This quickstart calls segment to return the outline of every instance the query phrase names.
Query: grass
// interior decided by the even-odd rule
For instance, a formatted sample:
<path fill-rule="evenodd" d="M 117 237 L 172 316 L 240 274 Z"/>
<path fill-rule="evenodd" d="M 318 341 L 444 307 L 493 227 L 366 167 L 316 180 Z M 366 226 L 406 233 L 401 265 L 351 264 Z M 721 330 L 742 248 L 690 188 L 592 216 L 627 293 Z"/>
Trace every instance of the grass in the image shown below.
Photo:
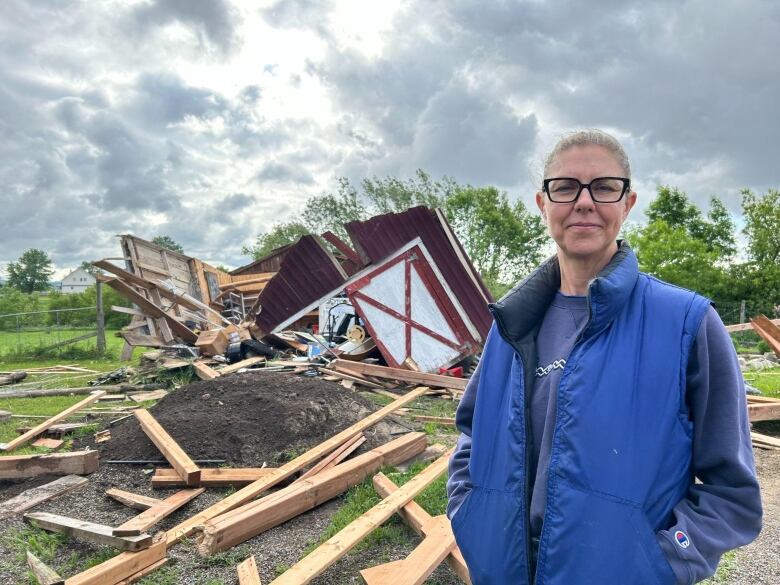
<path fill-rule="evenodd" d="M 374 489 L 371 477 L 350 489 L 345 495 L 343 504 L 331 519 L 330 523 L 317 542 L 310 543 L 304 554 L 310 552 L 381 501 L 381 499 Z M 361 541 L 355 549 L 358 550 L 389 543 L 399 544 L 409 542 L 412 532 L 397 516 L 393 517 Z M 443 514 L 446 509 L 447 500 L 446 491 L 446 476 L 442 475 L 414 500 L 433 516 Z M 398 486 L 403 485 L 423 470 L 428 464 L 414 463 L 405 473 L 392 468 L 386 468 L 382 471 Z"/>
<path fill-rule="evenodd" d="M 758 370 L 745 373 L 745 380 L 762 392 L 762 395 L 775 398 L 780 398 L 780 367 L 776 368 L 770 368 L 762 370 Z"/>
<path fill-rule="evenodd" d="M 733 550 L 726 553 L 722 557 L 715 575 L 709 579 L 702 582 L 703 585 L 708 585 L 725 584 L 729 582 L 731 574 L 737 569 L 736 555 L 736 551 Z"/>
<path fill-rule="evenodd" d="M 47 532 L 41 529 L 30 526 L 25 526 L 24 528 L 11 531 L 1 537 L 4 545 L 14 553 L 16 560 L 22 563 L 26 563 L 26 551 L 29 550 L 43 562 L 49 562 L 53 560 L 58 548 L 67 538 L 64 534 Z"/>
<path fill-rule="evenodd" d="M 25 331 L 0 331 L 0 360 L 23 361 L 30 356 L 59 358 L 69 356 L 79 359 L 97 355 L 95 338 L 89 339 L 49 351 L 45 347 L 94 331 L 95 327 L 89 328 L 43 328 L 39 330 Z M 106 354 L 119 356 L 125 340 L 116 336 L 116 330 L 106 330 Z"/>
<path fill-rule="evenodd" d="M 209 556 L 199 558 L 197 564 L 201 567 L 234 567 L 251 555 L 248 545 L 241 545 L 222 552 L 217 553 Z"/>
<path fill-rule="evenodd" d="M 164 566 L 148 576 L 138 581 L 138 585 L 177 585 L 180 581 L 180 575 L 178 570 L 176 567 Z M 210 582 L 214 585 L 217 583 L 222 583 L 220 580 L 215 582 Z"/>

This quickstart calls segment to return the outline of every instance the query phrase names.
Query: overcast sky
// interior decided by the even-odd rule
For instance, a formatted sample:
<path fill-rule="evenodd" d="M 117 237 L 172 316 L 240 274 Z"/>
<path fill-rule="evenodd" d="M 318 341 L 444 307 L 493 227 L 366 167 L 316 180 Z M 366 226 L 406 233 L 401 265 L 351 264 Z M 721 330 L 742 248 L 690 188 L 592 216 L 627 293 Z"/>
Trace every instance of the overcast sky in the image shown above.
<path fill-rule="evenodd" d="M 563 1 L 295 0 L 272 2 L 213 0 L 100 1 L 0 1 L 0 271 L 29 247 L 48 250 L 60 275 L 84 260 L 119 255 L 115 234 L 168 235 L 183 245 L 187 254 L 235 267 L 248 261 L 239 250 L 276 222 L 293 218 L 308 197 L 333 189 L 336 177 L 411 176 L 416 167 L 474 185 L 494 184 L 530 204 L 544 155 L 564 130 L 600 126 L 622 139 L 631 157 L 640 204 L 633 213 L 639 221 L 658 184 L 676 185 L 702 203 L 717 194 L 737 213 L 740 188 L 778 188 L 780 129 L 780 3 L 775 0 Z"/>

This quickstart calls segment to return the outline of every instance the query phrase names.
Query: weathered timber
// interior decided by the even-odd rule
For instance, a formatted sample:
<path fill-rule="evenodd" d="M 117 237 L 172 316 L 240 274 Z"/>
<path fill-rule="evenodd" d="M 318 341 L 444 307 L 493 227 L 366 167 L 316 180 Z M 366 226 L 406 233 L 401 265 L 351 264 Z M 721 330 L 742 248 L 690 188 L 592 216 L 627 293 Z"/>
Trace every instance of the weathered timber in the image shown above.
<path fill-rule="evenodd" d="M 15 371 L 5 375 L 0 375 L 0 386 L 14 384 L 23 380 L 27 377 L 27 372 L 23 371 Z"/>
<path fill-rule="evenodd" d="M 163 535 L 157 535 L 154 539 L 150 547 L 142 551 L 122 553 L 106 561 L 72 577 L 66 579 L 65 585 L 105 585 L 116 584 L 133 576 L 164 559 L 166 551 L 166 542 Z"/>
<path fill-rule="evenodd" d="M 414 384 L 423 384 L 427 386 L 444 388 L 465 389 L 467 383 L 466 379 L 412 371 L 400 368 L 393 368 L 360 362 L 354 362 L 347 360 L 337 359 L 330 363 L 330 369 L 348 373 L 356 372 L 360 374 L 377 377 L 398 380 Z"/>
<path fill-rule="evenodd" d="M 132 349 L 137 346 L 146 347 L 150 347 L 165 348 L 172 344 L 165 342 L 162 338 L 155 335 L 147 335 L 124 330 L 117 332 L 116 335 L 124 339 L 126 344 L 123 350 L 123 356 L 131 356 L 120 361 L 128 361 L 132 355 Z M 147 324 L 143 323 L 139 323 L 142 326 Z"/>
<path fill-rule="evenodd" d="M 6 501 L 0 503 L 0 519 L 4 519 L 22 513 L 39 504 L 64 494 L 83 487 L 88 483 L 88 479 L 77 475 L 68 475 L 43 485 L 31 488 Z"/>
<path fill-rule="evenodd" d="M 165 565 L 166 565 L 169 559 L 166 557 L 128 577 L 120 581 L 115 585 L 130 585 L 139 581 L 151 573 Z"/>
<path fill-rule="evenodd" d="M 151 507 L 114 529 L 112 533 L 115 536 L 135 536 L 147 531 L 151 527 L 183 506 L 204 492 L 206 488 L 199 488 L 197 489 L 183 490 L 172 495 Z"/>
<path fill-rule="evenodd" d="M 64 444 L 64 441 L 60 439 L 44 438 L 39 438 L 31 444 L 32 446 L 52 449 L 56 449 L 60 447 Z"/>
<path fill-rule="evenodd" d="M 25 444 L 44 431 L 69 415 L 83 408 L 96 400 L 101 396 L 105 395 L 105 391 L 96 391 L 88 397 L 38 425 L 29 431 L 5 444 L 0 444 L 0 448 L 7 452 L 11 451 Z"/>
<path fill-rule="evenodd" d="M 38 558 L 31 552 L 28 549 L 26 552 L 27 564 L 36 579 L 40 585 L 63 585 L 65 582 L 63 578 L 59 576 L 56 572 Z"/>
<path fill-rule="evenodd" d="M 422 536 L 427 536 L 426 529 L 430 526 L 429 522 L 432 518 L 417 502 L 411 501 L 398 511 L 399 516 L 418 534 Z M 471 585 L 470 575 L 467 566 L 460 550 L 456 545 L 450 552 L 446 560 L 452 569 L 465 584 Z M 381 497 L 385 498 L 399 489 L 397 485 L 381 472 L 373 477 L 374 488 Z"/>
<path fill-rule="evenodd" d="M 256 564 L 254 554 L 236 566 L 239 581 L 239 585 L 261 585 L 261 583 Z"/>
<path fill-rule="evenodd" d="M 360 571 L 368 585 L 422 585 L 455 546 L 455 540 L 447 516 L 438 516 L 428 521 L 426 528 L 426 536 L 420 545 L 415 548 L 410 555 L 399 563 L 393 562 L 389 572 L 381 571 L 380 577 L 374 579 L 372 571 L 381 570 L 382 566 Z"/>
<path fill-rule="evenodd" d="M 267 468 L 202 468 L 199 485 L 203 487 L 232 487 L 243 486 L 268 476 L 274 472 L 276 468 L 265 467 Z M 167 488 L 184 486 L 185 484 L 174 468 L 157 468 L 152 478 L 152 488 Z"/>
<path fill-rule="evenodd" d="M 57 532 L 101 545 L 109 546 L 124 551 L 138 551 L 149 547 L 152 542 L 152 536 L 145 534 L 126 537 L 117 537 L 112 534 L 113 527 L 49 513 L 28 513 L 23 516 L 25 521 L 48 531 Z"/>
<path fill-rule="evenodd" d="M 210 380 L 218 377 L 221 375 L 219 371 L 215 370 L 204 363 L 199 361 L 192 362 L 192 365 L 196 374 L 201 380 Z"/>
<path fill-rule="evenodd" d="M 352 522 L 273 581 L 270 585 L 303 585 L 310 582 L 347 553 L 366 536 L 418 495 L 446 470 L 452 449 L 443 456 L 382 501 Z"/>
<path fill-rule="evenodd" d="M 165 430 L 154 418 L 148 410 L 139 409 L 134 411 L 143 431 L 161 452 L 165 458 L 179 474 L 187 486 L 196 486 L 200 480 L 201 471 L 198 467 Z"/>
<path fill-rule="evenodd" d="M 730 333 L 749 330 L 753 329 L 752 323 L 745 323 L 739 324 L 725 326 L 725 329 Z M 776 325 L 780 326 L 780 319 L 774 319 L 770 321 Z"/>
<path fill-rule="evenodd" d="M 776 448 L 780 448 L 780 439 L 771 436 L 758 433 L 755 432 L 751 432 L 751 438 L 753 443 L 756 444 L 763 445 Z"/>
<path fill-rule="evenodd" d="M 360 482 L 386 465 L 394 465 L 411 457 L 425 449 L 427 441 L 425 433 L 409 433 L 375 449 L 300 482 L 296 482 L 274 493 L 205 522 L 198 537 L 198 551 L 203 557 L 228 549 L 286 521 L 335 497 Z"/>
<path fill-rule="evenodd" d="M 129 395 L 129 399 L 135 402 L 141 402 L 149 400 L 158 400 L 168 396 L 168 391 L 161 389 L 152 391 L 144 392 L 133 393 Z"/>
<path fill-rule="evenodd" d="M 409 417 L 413 420 L 421 422 L 427 422 L 439 424 L 449 426 L 455 426 L 455 418 L 440 417 L 419 415 L 412 415 Z"/>
<path fill-rule="evenodd" d="M 749 420 L 753 422 L 771 420 L 776 420 L 780 419 L 780 401 L 776 403 L 748 404 L 748 410 Z"/>
<path fill-rule="evenodd" d="M 397 409 L 405 406 L 423 395 L 428 391 L 428 387 L 419 387 L 409 392 L 392 403 L 384 407 L 280 467 L 266 477 L 246 486 L 206 509 L 196 514 L 168 531 L 167 536 L 169 546 L 191 534 L 195 527 L 214 517 L 224 513 L 256 497 L 265 491 L 328 454 L 357 433 L 365 430 L 386 417 Z"/>
<path fill-rule="evenodd" d="M 222 368 L 215 370 L 219 375 L 223 375 L 233 373 L 238 371 L 243 368 L 249 367 L 265 362 L 266 358 L 261 356 L 257 356 L 248 358 Z"/>
<path fill-rule="evenodd" d="M 379 389 L 383 389 L 385 387 L 375 382 L 370 381 L 363 377 L 348 373 L 326 368 L 320 367 L 318 372 L 325 374 L 335 376 L 339 378 L 349 380 L 365 386 L 369 388 Z"/>
<path fill-rule="evenodd" d="M 98 451 L 79 451 L 78 452 L 52 453 L 37 455 L 9 456 L 0 457 L 0 479 L 9 479 L 31 477 L 39 475 L 68 475 L 72 474 L 83 475 L 94 473 L 98 467 Z"/>
<path fill-rule="evenodd" d="M 129 492 L 115 488 L 111 488 L 106 491 L 106 495 L 129 507 L 140 510 L 146 510 L 162 502 L 162 500 Z"/>

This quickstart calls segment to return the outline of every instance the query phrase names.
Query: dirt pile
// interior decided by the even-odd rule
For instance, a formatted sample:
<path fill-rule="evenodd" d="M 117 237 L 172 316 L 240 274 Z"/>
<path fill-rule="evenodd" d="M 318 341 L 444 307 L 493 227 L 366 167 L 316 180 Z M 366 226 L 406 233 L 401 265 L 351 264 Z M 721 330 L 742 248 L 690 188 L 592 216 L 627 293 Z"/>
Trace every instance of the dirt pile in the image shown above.
<path fill-rule="evenodd" d="M 149 411 L 192 459 L 223 459 L 231 466 L 261 466 L 264 462 L 271 466 L 279 465 L 365 417 L 377 408 L 370 401 L 332 382 L 283 373 L 257 371 L 193 383 L 174 391 Z M 138 421 L 132 416 L 111 427 L 111 441 L 94 446 L 100 451 L 100 460 L 160 460 L 163 456 L 140 428 Z M 366 432 L 369 436 L 363 447 L 370 449 L 391 439 L 387 426 L 381 423 Z"/>

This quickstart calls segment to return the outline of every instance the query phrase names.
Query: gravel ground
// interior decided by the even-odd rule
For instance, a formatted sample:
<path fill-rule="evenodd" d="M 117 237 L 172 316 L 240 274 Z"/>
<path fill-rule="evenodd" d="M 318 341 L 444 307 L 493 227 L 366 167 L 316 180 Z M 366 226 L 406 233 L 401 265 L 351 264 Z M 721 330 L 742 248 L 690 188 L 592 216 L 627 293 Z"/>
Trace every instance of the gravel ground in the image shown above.
<path fill-rule="evenodd" d="M 767 451 L 769 450 L 755 449 L 757 471 L 762 491 L 762 498 L 764 509 L 763 531 L 753 543 L 738 550 L 736 554 L 736 567 L 723 582 L 732 585 L 780 585 L 780 450 Z"/>

